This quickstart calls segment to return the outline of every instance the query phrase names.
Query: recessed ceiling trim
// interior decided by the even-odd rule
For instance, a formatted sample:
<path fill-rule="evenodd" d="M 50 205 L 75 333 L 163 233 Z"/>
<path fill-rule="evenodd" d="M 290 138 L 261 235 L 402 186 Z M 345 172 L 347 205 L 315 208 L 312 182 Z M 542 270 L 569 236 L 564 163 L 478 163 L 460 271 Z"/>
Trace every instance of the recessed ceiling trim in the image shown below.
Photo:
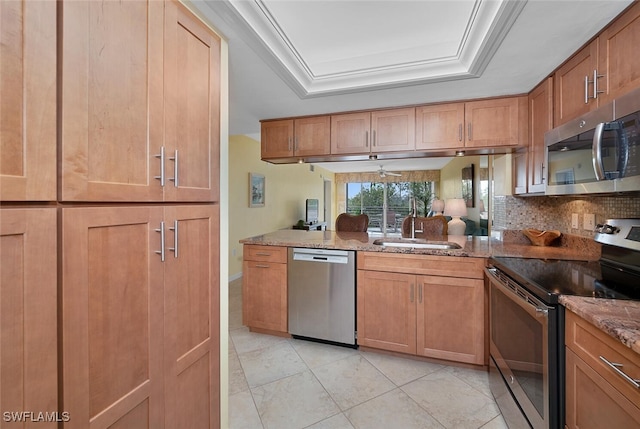
<path fill-rule="evenodd" d="M 343 94 L 413 85 L 479 77 L 483 72 L 526 3 L 526 1 L 502 0 L 493 1 L 483 0 L 476 0 L 460 43 L 457 54 L 449 57 L 426 59 L 365 68 L 353 67 L 346 71 L 314 75 L 313 71 L 270 11 L 267 2 L 260 0 L 244 1 L 231 0 L 217 3 L 223 3 L 236 15 L 236 29 L 244 34 L 250 45 L 298 96 L 303 99 L 321 96 Z"/>

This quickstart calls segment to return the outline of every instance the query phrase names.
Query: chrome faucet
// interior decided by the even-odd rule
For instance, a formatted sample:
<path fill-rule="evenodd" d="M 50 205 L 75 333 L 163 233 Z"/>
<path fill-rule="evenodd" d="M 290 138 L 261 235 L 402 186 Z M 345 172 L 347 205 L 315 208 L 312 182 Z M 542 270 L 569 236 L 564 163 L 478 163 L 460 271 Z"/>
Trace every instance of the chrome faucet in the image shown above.
<path fill-rule="evenodd" d="M 411 239 L 415 239 L 415 233 L 418 232 L 422 232 L 425 230 L 416 230 L 415 221 L 416 223 L 417 213 L 416 201 L 415 197 L 411 197 L 410 203 L 411 205 L 411 210 L 410 214 L 411 218 Z"/>

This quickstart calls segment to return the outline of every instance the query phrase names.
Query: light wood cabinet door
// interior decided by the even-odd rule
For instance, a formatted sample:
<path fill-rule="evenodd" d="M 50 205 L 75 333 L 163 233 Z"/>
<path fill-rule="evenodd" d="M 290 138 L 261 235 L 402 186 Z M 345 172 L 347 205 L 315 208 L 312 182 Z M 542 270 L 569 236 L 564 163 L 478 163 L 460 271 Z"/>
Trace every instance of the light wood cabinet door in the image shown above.
<path fill-rule="evenodd" d="M 416 354 L 416 301 L 417 293 L 416 276 L 408 274 L 357 270 L 357 327 L 358 337 L 357 341 L 359 345 L 398 352 L 412 354 Z"/>
<path fill-rule="evenodd" d="M 294 120 L 277 120 L 275 121 L 265 121 L 261 123 L 261 158 L 266 159 L 288 157 L 293 156 Z"/>
<path fill-rule="evenodd" d="M 413 151 L 415 148 L 415 108 L 404 108 L 402 109 L 394 109 L 375 111 L 371 112 L 371 138 L 372 142 L 371 149 L 373 153 L 390 152 L 402 152 Z"/>
<path fill-rule="evenodd" d="M 466 134 L 465 147 L 484 147 L 525 145 L 527 140 L 527 97 L 510 97 L 469 102 L 465 103 L 465 130 Z"/>
<path fill-rule="evenodd" d="M 52 413 L 58 410 L 57 357 L 57 305 L 56 210 L 52 208 L 4 209 L 0 210 L 0 407 L 3 412 L 39 411 Z M 36 426 L 46 428 L 57 428 L 56 422 L 39 422 Z M 13 427 L 10 423 L 3 423 L 7 427 Z M 20 423 L 16 427 L 23 427 Z"/>
<path fill-rule="evenodd" d="M 640 3 L 636 3 L 619 17 L 598 36 L 598 74 L 602 76 L 598 81 L 597 91 L 602 91 L 598 96 L 598 103 L 604 104 L 640 86 L 640 57 L 637 53 L 637 48 L 640 44 Z"/>
<path fill-rule="evenodd" d="M 640 427 L 640 408 L 617 390 L 604 378 L 571 350 L 567 348 L 566 355 L 566 423 L 567 429 L 629 428 L 635 428 Z"/>
<path fill-rule="evenodd" d="M 165 427 L 214 428 L 220 426 L 220 398 L 219 325 L 219 236 L 217 230 L 219 219 L 219 205 L 191 205 L 187 206 L 170 206 L 165 208 L 164 217 L 167 230 L 164 292 L 165 302 L 164 322 L 165 344 Z"/>
<path fill-rule="evenodd" d="M 455 149 L 464 147 L 464 141 L 465 135 L 464 126 L 465 116 L 464 118 L 465 107 L 464 103 L 450 103 L 427 106 L 421 106 L 416 108 L 416 149 L 421 150 L 444 149 Z"/>
<path fill-rule="evenodd" d="M 288 321 L 287 308 L 288 303 L 287 290 L 287 278 L 286 247 L 254 246 L 244 246 L 243 277 L 243 324 L 249 327 L 284 333 L 288 333 Z"/>
<path fill-rule="evenodd" d="M 519 152 L 512 155 L 513 179 L 513 193 L 519 195 L 523 194 L 527 194 L 528 190 L 527 184 L 528 176 L 528 164 L 529 152 Z"/>
<path fill-rule="evenodd" d="M 61 300 L 62 340 L 62 404 L 71 417 L 64 428 L 113 427 L 164 428 L 163 349 L 163 318 L 164 314 L 163 269 L 160 255 L 155 252 L 161 250 L 161 234 L 157 231 L 163 218 L 163 207 L 138 207 L 62 208 L 62 295 Z"/>
<path fill-rule="evenodd" d="M 165 183 L 164 201 L 219 201 L 220 97 L 220 38 L 215 34 L 180 3 L 173 0 L 165 2 L 164 67 L 165 127 L 165 172 L 167 179 Z"/>
<path fill-rule="evenodd" d="M 539 85 L 529 94 L 528 99 L 529 106 L 528 110 L 529 116 L 529 143 L 528 160 L 529 164 L 528 173 L 528 180 L 527 193 L 545 192 L 545 149 L 544 136 L 547 131 L 553 128 L 553 78 L 549 77 Z"/>
<path fill-rule="evenodd" d="M 597 107 L 597 99 L 593 99 L 593 77 L 598 65 L 598 44 L 597 39 L 577 53 L 554 72 L 554 126 L 558 126 L 566 122 L 592 110 Z"/>
<path fill-rule="evenodd" d="M 360 112 L 358 113 L 351 113 L 331 116 L 331 154 L 367 154 L 371 152 L 370 144 L 371 112 Z"/>
<path fill-rule="evenodd" d="M 0 4 L 0 108 L 0 201 L 56 201 L 56 2 L 32 1 L 1 1 Z"/>
<path fill-rule="evenodd" d="M 61 201 L 162 201 L 163 189 L 156 178 L 161 172 L 160 154 L 164 139 L 163 68 L 163 53 L 164 3 L 150 0 L 127 2 L 95 2 L 69 1 L 61 4 L 61 102 L 60 106 L 61 164 Z"/>
<path fill-rule="evenodd" d="M 331 137 L 330 128 L 330 116 L 320 116 L 318 117 L 312 117 L 295 119 L 294 124 L 294 155 L 299 157 L 330 155 L 330 141 Z"/>
<path fill-rule="evenodd" d="M 484 284 L 483 280 L 450 277 L 418 276 L 417 317 L 417 355 L 481 365 L 484 364 Z"/>

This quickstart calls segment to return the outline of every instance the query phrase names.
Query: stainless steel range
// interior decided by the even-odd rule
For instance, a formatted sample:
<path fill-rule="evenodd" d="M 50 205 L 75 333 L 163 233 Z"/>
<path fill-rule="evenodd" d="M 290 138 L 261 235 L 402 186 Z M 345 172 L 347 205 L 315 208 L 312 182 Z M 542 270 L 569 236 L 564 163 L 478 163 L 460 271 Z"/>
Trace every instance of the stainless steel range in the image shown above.
<path fill-rule="evenodd" d="M 595 240 L 603 245 L 601 260 L 589 262 L 579 261 L 493 257 L 487 270 L 490 286 L 490 371 L 491 388 L 509 428 L 564 428 L 564 392 L 565 366 L 564 343 L 564 308 L 558 303 L 559 295 L 573 295 L 603 298 L 640 300 L 640 219 L 611 219 L 596 228 Z"/>

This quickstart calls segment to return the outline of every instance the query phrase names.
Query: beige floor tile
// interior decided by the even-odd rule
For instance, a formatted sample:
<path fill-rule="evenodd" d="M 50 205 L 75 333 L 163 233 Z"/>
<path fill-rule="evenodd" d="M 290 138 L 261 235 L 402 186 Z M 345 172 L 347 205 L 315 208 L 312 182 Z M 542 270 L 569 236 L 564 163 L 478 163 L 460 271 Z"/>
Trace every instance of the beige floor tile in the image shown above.
<path fill-rule="evenodd" d="M 401 389 L 444 426 L 448 428 L 464 429 L 469 428 L 478 428 L 495 418 L 500 413 L 494 401 L 447 371 L 437 371 L 404 386 Z"/>
<path fill-rule="evenodd" d="M 240 354 L 257 350 L 288 342 L 287 338 L 250 332 L 248 328 L 244 327 L 230 331 L 230 337 L 238 354 Z"/>
<path fill-rule="evenodd" d="M 340 412 L 338 407 L 315 377 L 309 370 L 256 388 L 251 389 L 260 417 L 265 429 L 293 429 L 304 428 L 310 425 L 323 420 Z"/>
<path fill-rule="evenodd" d="M 296 351 L 309 367 L 313 368 L 327 364 L 348 357 L 359 354 L 357 350 L 344 347 L 337 346 L 303 340 L 292 339 L 290 342 Z"/>
<path fill-rule="evenodd" d="M 247 383 L 246 378 L 237 354 L 233 353 L 234 354 L 229 354 L 229 395 L 233 395 L 240 392 L 249 390 L 249 387 Z"/>
<path fill-rule="evenodd" d="M 345 416 L 344 413 L 340 413 L 308 427 L 307 429 L 354 429 L 353 425 L 349 421 Z"/>
<path fill-rule="evenodd" d="M 341 409 L 345 410 L 394 389 L 395 385 L 390 381 L 363 357 L 358 354 L 323 366 L 312 369 L 318 379 Z"/>
<path fill-rule="evenodd" d="M 493 397 L 489 385 L 489 374 L 487 370 L 479 368 L 478 369 L 453 366 L 447 366 L 445 370 L 454 375 L 477 390 L 481 392 L 493 400 Z"/>
<path fill-rule="evenodd" d="M 362 355 L 381 372 L 395 384 L 401 386 L 410 382 L 418 379 L 426 375 L 445 368 L 443 365 L 390 355 L 372 352 L 362 352 Z"/>
<path fill-rule="evenodd" d="M 500 414 L 492 420 L 486 424 L 481 427 L 480 429 L 509 429 L 502 415 Z"/>
<path fill-rule="evenodd" d="M 345 411 L 345 414 L 356 429 L 383 428 L 424 429 L 443 429 L 443 426 L 432 417 L 404 392 L 398 388 Z"/>
<path fill-rule="evenodd" d="M 263 427 L 252 396 L 249 390 L 229 396 L 229 429 L 262 429 Z"/>
<path fill-rule="evenodd" d="M 252 388 L 266 384 L 307 370 L 308 369 L 302 360 L 289 343 L 286 341 L 272 346 L 244 353 L 237 353 L 245 374 L 248 385 Z"/>

